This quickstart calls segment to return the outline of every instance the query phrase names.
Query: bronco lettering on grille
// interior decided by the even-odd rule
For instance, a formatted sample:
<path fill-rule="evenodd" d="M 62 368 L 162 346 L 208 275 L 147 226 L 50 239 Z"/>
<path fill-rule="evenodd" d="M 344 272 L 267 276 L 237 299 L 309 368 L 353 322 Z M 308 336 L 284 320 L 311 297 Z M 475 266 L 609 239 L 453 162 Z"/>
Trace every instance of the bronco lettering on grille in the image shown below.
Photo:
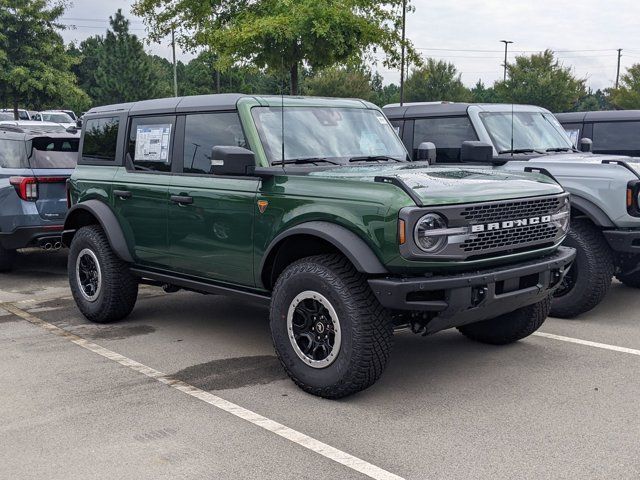
<path fill-rule="evenodd" d="M 530 225 L 536 225 L 552 222 L 552 218 L 549 214 L 544 216 L 534 217 L 522 219 L 499 222 L 495 222 L 486 224 L 471 225 L 471 231 L 475 233 L 487 231 L 493 231 L 525 226 Z"/>

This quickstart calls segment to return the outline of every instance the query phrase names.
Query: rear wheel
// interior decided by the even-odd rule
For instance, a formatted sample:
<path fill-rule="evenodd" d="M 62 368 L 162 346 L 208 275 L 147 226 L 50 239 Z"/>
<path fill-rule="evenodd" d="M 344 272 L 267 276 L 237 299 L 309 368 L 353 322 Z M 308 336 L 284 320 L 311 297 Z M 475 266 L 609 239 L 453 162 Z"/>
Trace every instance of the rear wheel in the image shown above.
<path fill-rule="evenodd" d="M 378 302 L 368 284 L 364 275 L 356 271 L 346 259 L 339 255 L 320 255 L 299 260 L 287 267 L 279 278 L 273 292 L 270 316 L 271 331 L 276 352 L 284 368 L 295 383 L 306 392 L 326 398 L 340 398 L 365 389 L 375 383 L 382 373 L 389 358 L 392 336 L 392 322 L 389 314 Z"/>
<path fill-rule="evenodd" d="M 16 251 L 3 248 L 4 247 L 0 246 L 0 272 L 6 272 L 11 270 L 13 266 L 16 255 Z"/>
<path fill-rule="evenodd" d="M 551 316 L 565 318 L 571 318 L 589 311 L 598 305 L 605 297 L 610 287 L 614 271 L 614 256 L 607 242 L 599 229 L 588 220 L 584 219 L 572 220 L 570 231 L 563 245 L 575 248 L 577 252 L 576 258 L 561 284 L 554 294 L 552 303 Z"/>
<path fill-rule="evenodd" d="M 535 304 L 527 306 L 513 312 L 491 319 L 459 327 L 458 330 L 465 336 L 473 340 L 484 343 L 498 345 L 502 345 L 515 342 L 531 335 L 543 324 L 549 313 L 551 302 L 551 298 L 545 300 Z"/>
<path fill-rule="evenodd" d="M 70 287 L 75 301 L 79 309 L 88 320 L 99 323 L 113 322 L 126 317 L 132 310 L 136 302 L 138 290 L 138 281 L 130 272 L 127 264 L 115 255 L 101 227 L 92 225 L 80 229 L 74 237 L 70 249 L 68 260 L 68 271 Z"/>

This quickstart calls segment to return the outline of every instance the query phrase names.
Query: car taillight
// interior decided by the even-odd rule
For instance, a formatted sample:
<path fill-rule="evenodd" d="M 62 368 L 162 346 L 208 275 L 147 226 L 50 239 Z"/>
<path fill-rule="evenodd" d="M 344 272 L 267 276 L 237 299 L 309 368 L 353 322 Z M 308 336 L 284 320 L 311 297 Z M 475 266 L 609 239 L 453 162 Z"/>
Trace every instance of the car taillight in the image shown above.
<path fill-rule="evenodd" d="M 72 205 L 71 194 L 71 188 L 70 181 L 71 180 L 67 179 L 65 184 L 65 188 L 67 205 L 67 209 L 70 209 Z"/>
<path fill-rule="evenodd" d="M 16 192 L 21 199 L 27 201 L 36 201 L 38 198 L 38 184 L 43 183 L 61 183 L 66 181 L 66 177 L 20 177 L 16 176 L 14 177 L 10 177 L 9 182 L 15 188 Z"/>

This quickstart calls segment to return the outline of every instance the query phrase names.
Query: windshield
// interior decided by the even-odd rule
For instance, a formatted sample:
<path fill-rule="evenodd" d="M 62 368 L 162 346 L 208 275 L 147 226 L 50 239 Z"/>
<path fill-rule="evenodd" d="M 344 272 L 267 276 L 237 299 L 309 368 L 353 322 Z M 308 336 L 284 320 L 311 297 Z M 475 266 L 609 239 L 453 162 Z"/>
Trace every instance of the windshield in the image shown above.
<path fill-rule="evenodd" d="M 550 149 L 572 149 L 572 144 L 561 126 L 552 114 L 539 112 L 485 112 L 481 112 L 480 117 L 492 140 L 494 146 L 498 153 L 522 150 L 535 150 L 544 152 Z"/>
<path fill-rule="evenodd" d="M 31 142 L 31 154 L 29 161 L 31 168 L 36 169 L 73 169 L 76 165 L 78 157 L 79 138 L 54 138 L 40 137 L 34 138 Z"/>
<path fill-rule="evenodd" d="M 284 116 L 284 128 L 285 160 L 317 158 L 346 162 L 357 157 L 387 157 L 400 161 L 406 160 L 407 153 L 393 129 L 381 112 L 369 109 L 322 107 L 285 107 Z M 251 112 L 269 162 L 273 164 L 282 161 L 282 109 L 278 107 L 254 107 Z"/>
<path fill-rule="evenodd" d="M 64 113 L 41 113 L 42 121 L 58 123 L 73 123 L 72 118 L 68 114 Z"/>

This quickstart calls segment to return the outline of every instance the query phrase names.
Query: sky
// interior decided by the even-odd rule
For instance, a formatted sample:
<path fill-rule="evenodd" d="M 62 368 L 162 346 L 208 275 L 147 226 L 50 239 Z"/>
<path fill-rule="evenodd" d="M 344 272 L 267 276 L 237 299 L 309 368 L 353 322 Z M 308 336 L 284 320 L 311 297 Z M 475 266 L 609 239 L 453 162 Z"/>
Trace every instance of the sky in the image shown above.
<path fill-rule="evenodd" d="M 618 49 L 622 49 L 621 72 L 634 63 L 640 63 L 640 1 L 636 0 L 566 0 L 562 2 L 551 0 L 411 0 L 415 11 L 407 16 L 407 37 L 424 57 L 432 57 L 455 63 L 466 86 L 473 86 L 479 78 L 487 85 L 503 77 L 504 45 L 500 40 L 511 40 L 509 62 L 517 55 L 528 55 L 548 48 L 554 50 L 563 65 L 572 68 L 576 76 L 586 79 L 587 85 L 594 89 L 612 87 L 615 81 Z M 104 33 L 108 25 L 108 18 L 120 7 L 131 22 L 131 31 L 143 39 L 146 35 L 143 21 L 131 15 L 131 1 L 115 0 L 75 0 L 64 15 L 62 22 L 76 27 L 62 32 L 66 42 L 80 41 L 89 36 Z M 162 44 L 150 44 L 145 48 L 150 52 L 171 59 L 169 39 Z M 399 72 L 386 70 L 380 63 L 373 68 L 382 74 L 386 83 L 399 82 Z M 178 52 L 178 59 L 188 61 L 194 54 Z"/>

